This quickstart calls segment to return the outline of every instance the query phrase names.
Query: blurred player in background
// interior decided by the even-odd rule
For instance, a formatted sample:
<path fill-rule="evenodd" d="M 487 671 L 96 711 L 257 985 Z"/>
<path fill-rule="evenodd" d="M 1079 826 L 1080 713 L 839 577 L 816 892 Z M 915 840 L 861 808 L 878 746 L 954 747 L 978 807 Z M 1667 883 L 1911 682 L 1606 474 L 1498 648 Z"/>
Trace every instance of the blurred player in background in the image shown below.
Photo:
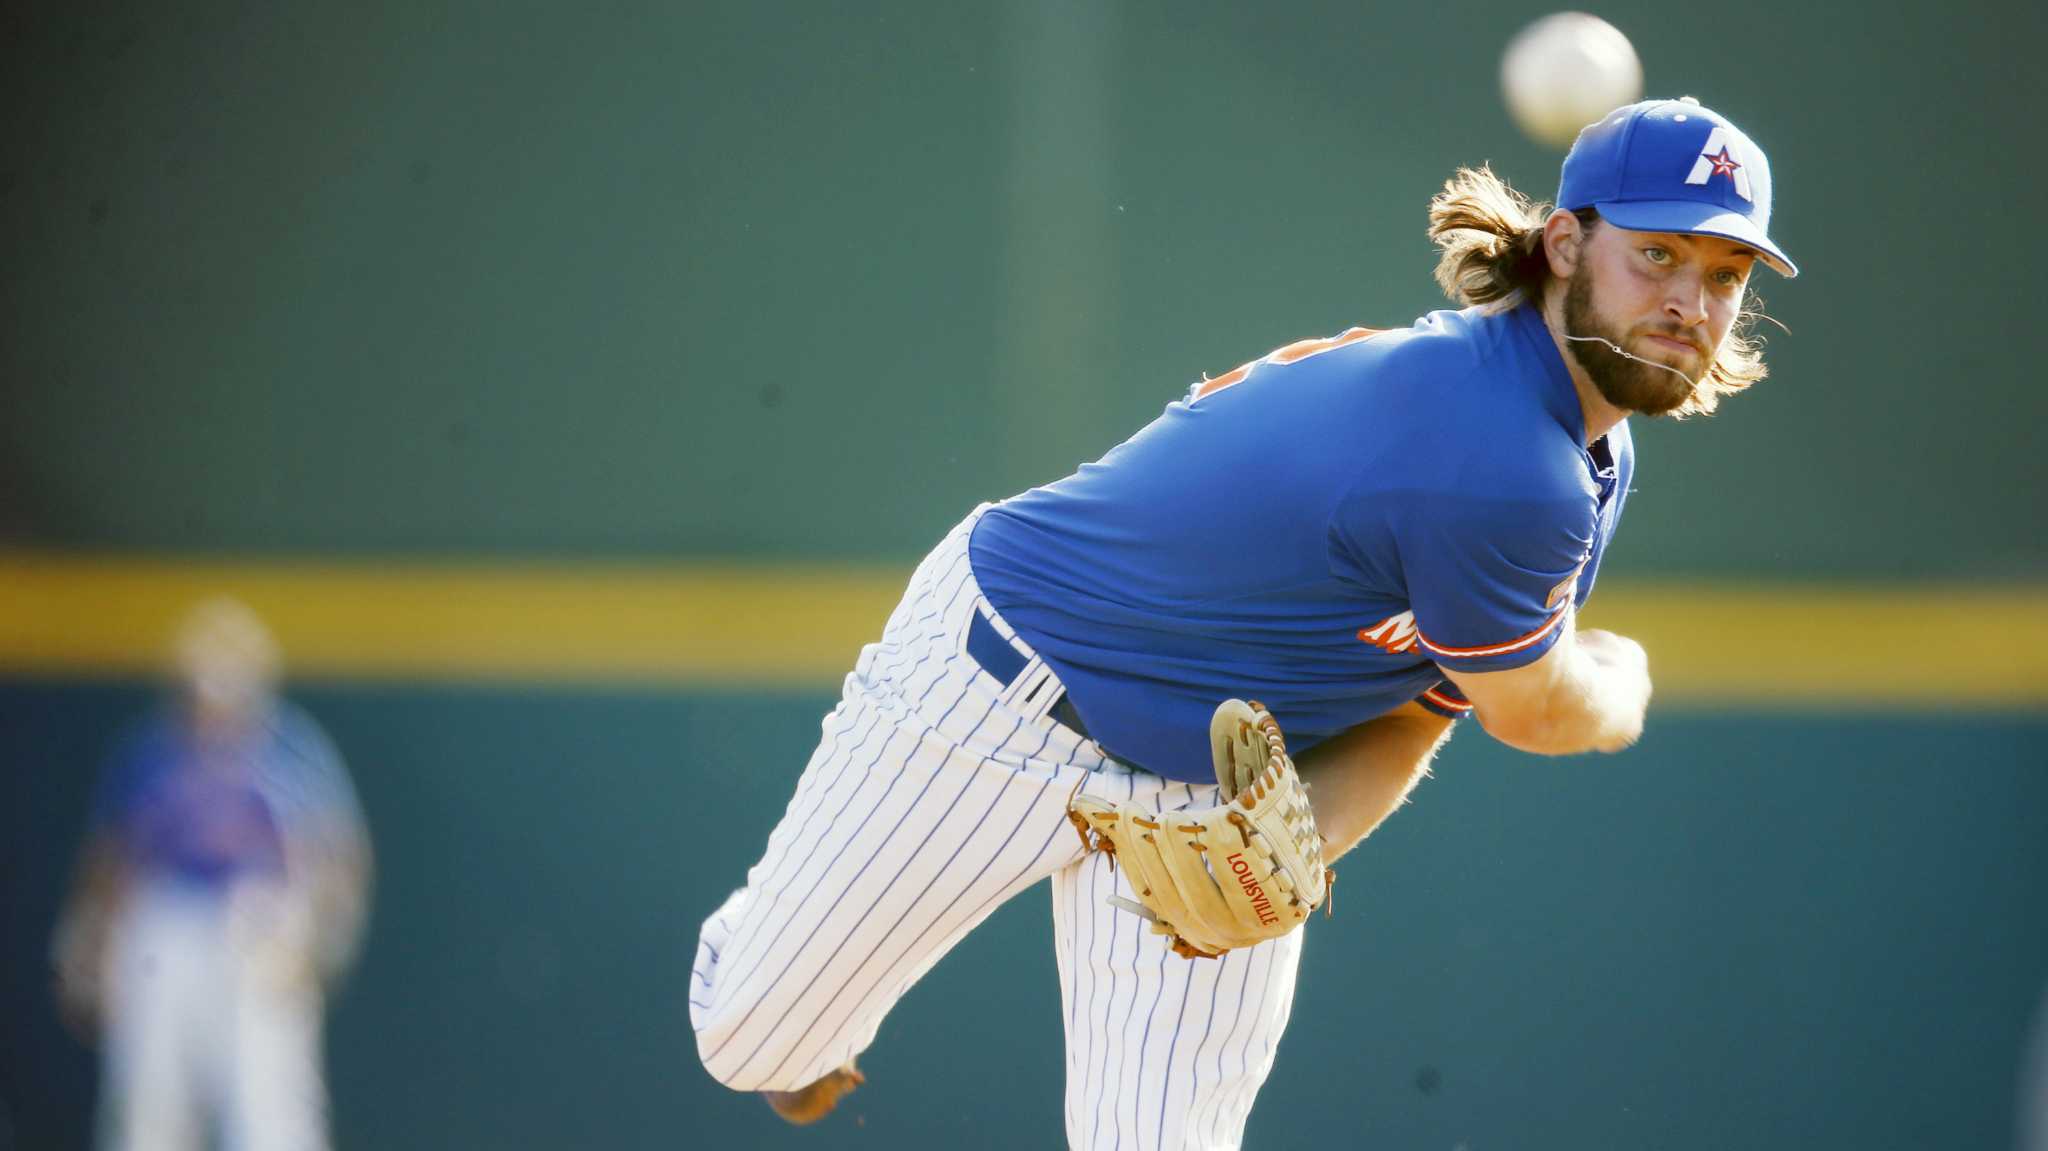
<path fill-rule="evenodd" d="M 371 856 L 356 798 L 341 761 L 318 725 L 275 694 L 279 650 L 258 617 L 240 603 L 215 599 L 190 614 L 177 638 L 175 697 L 122 740 L 101 781 L 74 892 L 60 921 L 54 948 L 59 1000 L 69 1021 L 102 1039 L 101 1143 L 108 1148 L 199 1148 L 215 1143 L 242 1151 L 324 1149 L 329 1140 L 321 1045 L 325 990 L 355 956 L 366 914 Z"/>
<path fill-rule="evenodd" d="M 808 1122 L 861 1080 L 853 1064 L 899 996 L 1000 901 L 1050 876 L 1067 1045 L 1066 1134 L 1072 1147 L 1236 1147 L 1289 1018 L 1304 931 L 1193 960 L 1104 899 L 1144 902 L 1109 856 L 1086 852 L 1066 819 L 1075 792 L 1169 813 L 1217 806 L 1208 732 L 1213 708 L 1234 695 L 1267 704 L 1295 748 L 1328 859 L 1351 848 L 1402 803 L 1457 717 L 1472 712 L 1497 740 L 1540 755 L 1619 750 L 1640 735 L 1651 687 L 1645 651 L 1626 637 L 1575 626 L 1629 489 L 1635 459 L 1626 416 L 1700 413 L 1764 375 L 1759 351 L 1739 325 L 1754 264 L 1797 271 L 1767 235 L 1772 191 L 1764 154 L 1734 125 L 1692 100 L 1635 103 L 1585 128 L 1564 164 L 1556 211 L 1529 202 L 1484 169 L 1459 171 L 1429 208 L 1441 286 L 1464 309 L 1430 314 L 1409 328 L 1302 340 L 1194 387 L 1148 427 L 1074 475 L 973 513 L 922 563 L 879 642 L 864 649 L 764 856 L 703 928 L 689 996 L 701 1059 L 722 1083 L 764 1093 L 783 1117 Z M 973 1019 L 961 1055 L 984 1059 L 997 1020 Z"/>

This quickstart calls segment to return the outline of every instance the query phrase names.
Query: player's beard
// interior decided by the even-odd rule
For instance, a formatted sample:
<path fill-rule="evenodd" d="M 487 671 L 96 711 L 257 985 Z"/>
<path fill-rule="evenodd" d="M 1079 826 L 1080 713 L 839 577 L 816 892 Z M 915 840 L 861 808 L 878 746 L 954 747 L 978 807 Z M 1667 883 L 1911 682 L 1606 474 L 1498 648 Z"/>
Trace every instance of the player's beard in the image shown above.
<path fill-rule="evenodd" d="M 1656 417 L 1682 407 L 1694 394 L 1698 384 L 1675 363 L 1664 368 L 1623 356 L 1606 344 L 1579 339 L 1566 341 L 1573 356 L 1604 398 L 1617 408 Z M 1570 336 L 1596 338 L 1629 349 L 1627 333 L 1617 331 L 1597 314 L 1591 302 L 1594 290 L 1592 269 L 1582 264 L 1569 279 L 1564 305 L 1565 331 Z M 1655 333 L 1697 344 L 1694 338 L 1673 329 L 1659 329 Z M 1631 355 L 1653 356 L 1632 348 Z"/>

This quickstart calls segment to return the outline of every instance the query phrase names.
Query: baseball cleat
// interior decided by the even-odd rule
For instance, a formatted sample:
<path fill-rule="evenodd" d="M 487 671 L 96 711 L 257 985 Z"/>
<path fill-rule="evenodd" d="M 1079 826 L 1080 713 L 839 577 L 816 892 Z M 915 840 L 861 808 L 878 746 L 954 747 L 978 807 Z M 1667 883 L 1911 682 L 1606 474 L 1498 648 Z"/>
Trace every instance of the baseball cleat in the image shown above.
<path fill-rule="evenodd" d="M 822 1118 L 835 1108 L 840 1098 L 864 1083 L 864 1076 L 852 1061 L 802 1088 L 791 1091 L 765 1091 L 761 1093 L 768 1104 L 781 1118 L 794 1125 L 808 1125 Z"/>

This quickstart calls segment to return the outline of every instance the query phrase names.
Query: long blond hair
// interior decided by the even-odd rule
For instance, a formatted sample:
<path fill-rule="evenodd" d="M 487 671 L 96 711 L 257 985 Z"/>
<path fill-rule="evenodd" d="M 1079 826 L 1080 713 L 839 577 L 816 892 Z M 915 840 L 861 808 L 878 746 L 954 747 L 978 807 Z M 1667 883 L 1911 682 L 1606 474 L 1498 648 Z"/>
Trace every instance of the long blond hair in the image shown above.
<path fill-rule="evenodd" d="M 1553 211 L 1550 204 L 1528 199 L 1483 165 L 1458 169 L 1429 204 L 1429 237 L 1441 250 L 1434 277 L 1451 300 L 1465 307 L 1518 297 L 1538 301 L 1551 274 L 1542 241 L 1543 224 Z M 1766 377 L 1762 341 L 1752 329 L 1763 316 L 1760 300 L 1751 292 L 1703 379 L 1695 386 L 1694 395 L 1670 414 L 1676 417 L 1712 413 L 1723 396 L 1737 392 Z M 1600 226 L 1597 211 L 1587 207 L 1575 213 L 1588 229 Z"/>

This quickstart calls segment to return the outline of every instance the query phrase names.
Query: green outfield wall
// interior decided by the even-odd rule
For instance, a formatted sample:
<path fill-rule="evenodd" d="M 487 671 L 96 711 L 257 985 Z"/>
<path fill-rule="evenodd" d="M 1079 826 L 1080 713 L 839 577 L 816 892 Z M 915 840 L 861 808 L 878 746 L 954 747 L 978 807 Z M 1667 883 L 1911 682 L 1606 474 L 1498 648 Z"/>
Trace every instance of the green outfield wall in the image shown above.
<path fill-rule="evenodd" d="M 1435 305 L 1422 205 L 1456 165 L 1485 162 L 1538 196 L 1554 190 L 1558 158 L 1518 139 L 1498 106 L 1497 52 L 1531 10 L 1506 3 L 791 3 L 502 7 L 444 3 L 196 4 L 47 6 L 17 20 L 0 46 L 8 147 L 0 173 L 0 290 L 10 325 L 0 348 L 0 516 L 10 537 L 33 544 L 187 551 L 914 558 L 967 506 L 1061 474 L 1125 436 L 1192 382 L 1303 336 L 1403 322 Z M 2042 205 L 2039 5 L 1905 5 L 1853 22 L 1831 8 L 1738 0 L 1692 11 L 1637 1 L 1599 9 L 1638 42 L 1653 91 L 1693 94 L 1738 118 L 1773 155 L 1781 239 L 1806 270 L 1798 282 L 1758 279 L 1772 312 L 1772 380 L 1707 423 L 1639 428 L 1643 464 L 1612 564 L 1623 571 L 2038 578 L 2047 552 L 2033 261 L 2022 235 Z"/>
<path fill-rule="evenodd" d="M 1662 716 L 1626 758 L 1538 762 L 1463 731 L 1410 805 L 1343 863 L 1334 917 L 1310 924 L 1297 1009 L 1249 1132 L 1248 1147 L 1913 1151 L 2008 1148 L 2028 1021 L 2048 975 L 2048 774 L 2038 769 L 2048 723 L 2034 720 L 1810 716 Z M 712 1081 L 697 1064 L 685 1004 L 696 926 L 726 895 L 778 816 L 831 697 L 555 692 L 394 685 L 303 692 L 353 765 L 379 852 L 379 895 L 364 963 L 337 1003 L 329 1043 L 341 1147 L 1040 1149 L 1061 1145 L 1061 1024 L 1046 887 L 1020 894 L 910 993 L 862 1061 L 871 1083 L 824 1126 L 799 1132 Z M 91 1053 L 59 1029 L 49 1006 L 41 950 L 109 731 L 146 703 L 137 687 L 0 684 L 0 721 L 12 753 L 0 783 L 0 1108 L 0 1147 L 83 1147 L 92 1093 Z"/>

